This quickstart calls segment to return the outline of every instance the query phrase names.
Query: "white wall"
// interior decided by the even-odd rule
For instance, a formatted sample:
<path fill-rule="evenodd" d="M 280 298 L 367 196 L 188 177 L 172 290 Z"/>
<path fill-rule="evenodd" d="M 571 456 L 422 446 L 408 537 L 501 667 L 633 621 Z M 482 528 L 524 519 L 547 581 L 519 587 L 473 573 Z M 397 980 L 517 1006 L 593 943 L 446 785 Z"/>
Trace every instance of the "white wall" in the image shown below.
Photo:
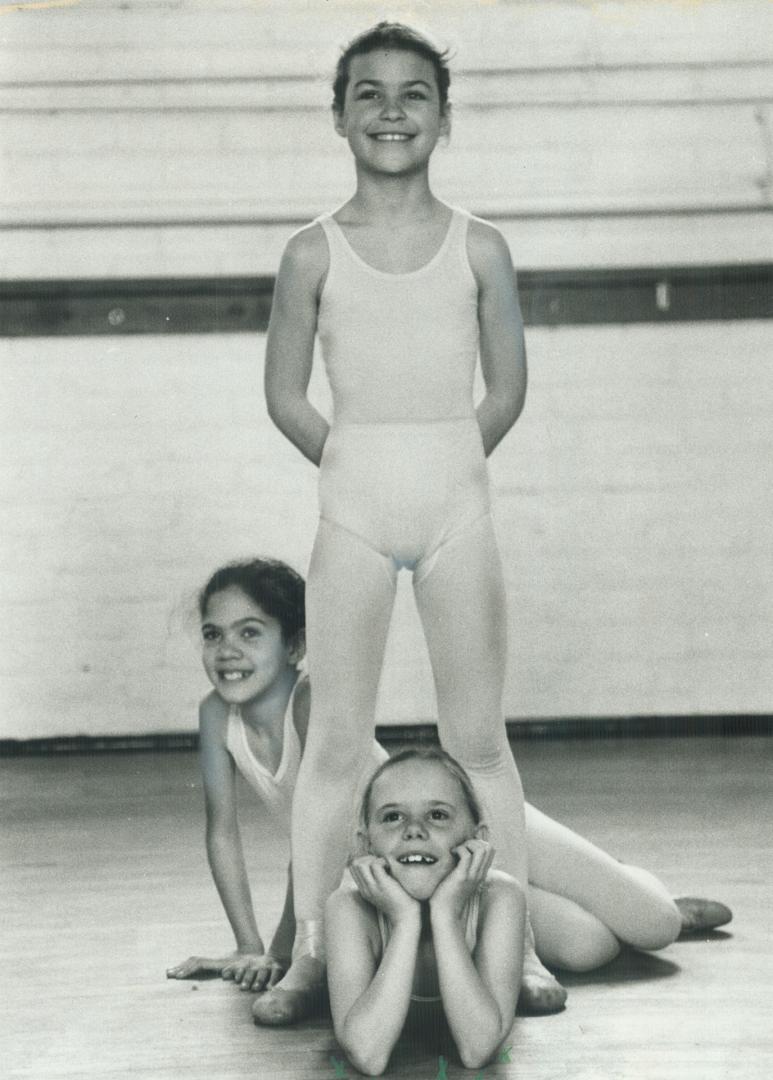
<path fill-rule="evenodd" d="M 436 177 L 438 192 L 483 214 L 495 214 L 514 246 L 518 266 L 539 268 L 767 260 L 772 246 L 771 201 L 773 186 L 773 7 L 768 0 L 655 0 L 498 2 L 443 0 L 391 4 L 321 0 L 212 0 L 208 2 L 81 0 L 66 6 L 4 12 L 0 17 L 0 142 L 3 148 L 0 182 L 0 275 L 7 278 L 111 277 L 272 273 L 290 229 L 346 198 L 353 183 L 347 148 L 331 131 L 329 78 L 341 43 L 377 19 L 392 14 L 417 21 L 453 50 L 455 127 L 449 147 L 437 154 Z"/>
<path fill-rule="evenodd" d="M 292 0 L 190 2 L 75 0 L 67 5 L 0 12 L 0 276 L 8 280 L 271 273 L 293 224 L 347 197 L 351 182 L 345 147 L 329 131 L 327 79 L 339 44 L 377 18 L 396 13 L 417 21 L 454 49 L 455 134 L 437 160 L 438 191 L 498 219 L 522 269 L 768 261 L 771 250 L 773 5 L 766 0 L 570 2 L 418 2 L 410 6 Z M 770 710 L 772 674 L 765 659 L 771 612 L 771 323 L 534 330 L 529 335 L 532 380 L 527 412 L 492 464 L 511 610 L 512 666 L 505 707 L 512 717 Z M 262 551 L 282 555 L 305 570 L 315 524 L 315 476 L 266 423 L 260 392 L 261 342 L 248 336 L 2 340 L 0 581 L 7 631 L 0 653 L 0 737 L 187 729 L 204 682 L 176 611 L 220 560 Z M 385 676 L 381 720 L 430 717 L 433 696 L 409 597 L 401 595 Z"/>
<path fill-rule="evenodd" d="M 509 717 L 770 711 L 773 687 L 769 650 L 773 594 L 773 485 L 773 382 L 770 371 L 773 323 L 745 323 L 530 330 L 531 385 L 525 415 L 492 459 L 498 530 L 507 572 L 512 664 L 504 703 Z M 5 631 L 0 656 L 0 738 L 181 730 L 194 726 L 196 701 L 206 687 L 197 657 L 195 620 L 185 622 L 195 591 L 222 560 L 259 553 L 282 556 L 305 572 L 316 523 L 315 472 L 268 423 L 261 397 L 262 341 L 250 336 L 6 340 L 0 374 L 0 420 L 3 428 L 1 589 Z M 381 721 L 428 719 L 435 710 L 424 647 L 406 580 L 392 628 L 380 710 Z"/>

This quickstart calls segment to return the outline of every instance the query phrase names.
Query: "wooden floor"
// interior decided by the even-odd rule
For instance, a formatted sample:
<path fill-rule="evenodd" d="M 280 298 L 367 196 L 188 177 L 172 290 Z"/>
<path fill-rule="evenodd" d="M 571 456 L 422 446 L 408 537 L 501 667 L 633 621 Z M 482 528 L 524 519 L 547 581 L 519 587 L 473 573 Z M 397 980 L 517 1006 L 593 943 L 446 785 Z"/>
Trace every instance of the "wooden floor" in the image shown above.
<path fill-rule="evenodd" d="M 202 803 L 195 754 L 181 753 L 10 758 L 0 762 L 0 805 L 2 809 L 2 996 L 0 1002 L 0 1070 L 5 1078 L 216 1080 L 232 1078 L 313 1078 L 357 1075 L 351 1067 L 336 1070 L 330 1056 L 340 1057 L 326 1017 L 291 1030 L 257 1029 L 251 1022 L 248 996 L 219 981 L 167 982 L 164 968 L 194 952 L 217 952 L 229 947 L 229 934 L 207 871 L 202 838 Z M 517 1018 L 512 1037 L 511 1061 L 484 1069 L 482 1076 L 548 1080 L 766 1080 L 773 1076 L 773 964 L 769 765 L 773 743 L 761 737 L 531 742 L 514 745 L 530 799 L 623 858 L 657 871 L 674 893 L 710 894 L 730 903 L 736 916 L 728 931 L 678 943 L 656 956 L 630 953 L 596 974 L 565 978 L 571 994 L 564 1014 L 544 1018 Z M 250 821 L 244 836 L 254 855 L 251 872 L 261 927 L 270 924 L 280 911 L 285 850 Z M 444 1073 L 432 1048 L 406 1044 L 399 1046 L 387 1076 L 432 1080 L 476 1075 L 451 1062 Z"/>

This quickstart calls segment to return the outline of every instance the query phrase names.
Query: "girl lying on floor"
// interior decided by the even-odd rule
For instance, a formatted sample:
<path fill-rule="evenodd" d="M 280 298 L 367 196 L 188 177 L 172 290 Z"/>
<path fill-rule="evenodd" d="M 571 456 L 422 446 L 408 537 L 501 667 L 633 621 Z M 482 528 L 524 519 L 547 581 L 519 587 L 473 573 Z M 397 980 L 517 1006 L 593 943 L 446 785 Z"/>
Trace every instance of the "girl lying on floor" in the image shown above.
<path fill-rule="evenodd" d="M 193 956 L 166 972 L 170 978 L 186 979 L 216 972 L 245 990 L 264 991 L 280 979 L 288 965 L 295 932 L 290 871 L 284 910 L 271 940 L 266 944 L 255 918 L 237 819 L 236 772 L 241 774 L 283 831 L 288 833 L 292 795 L 308 723 L 310 686 L 298 669 L 304 654 L 304 580 L 282 561 L 257 559 L 225 566 L 214 573 L 201 591 L 199 602 L 204 667 L 214 688 L 200 705 L 200 754 L 206 804 L 206 847 L 212 874 L 235 938 L 235 949 L 215 957 Z M 622 863 L 527 803 L 526 816 L 530 874 L 528 896 L 538 955 L 549 966 L 584 972 L 611 961 L 623 944 L 650 950 L 665 947 L 684 931 L 709 929 L 729 921 L 732 913 L 723 905 L 706 900 L 672 900 L 664 886 L 648 872 Z M 476 820 L 467 840 L 474 845 L 460 860 L 468 881 L 482 882 L 491 861 Z M 372 773 L 389 759 L 385 750 L 374 740 L 369 765 L 358 787 L 358 802 Z M 356 883 L 382 883 L 386 869 L 378 870 L 353 864 L 360 876 Z M 457 890 L 458 876 L 446 888 L 457 899 L 469 886 Z M 352 851 L 353 835 L 341 838 L 347 852 Z M 520 946 L 514 944 L 512 961 L 517 969 Z M 389 777 L 389 770 L 380 779 L 377 794 Z M 417 874 L 415 866 L 397 872 Z M 518 921 L 516 900 L 511 915 Z"/>

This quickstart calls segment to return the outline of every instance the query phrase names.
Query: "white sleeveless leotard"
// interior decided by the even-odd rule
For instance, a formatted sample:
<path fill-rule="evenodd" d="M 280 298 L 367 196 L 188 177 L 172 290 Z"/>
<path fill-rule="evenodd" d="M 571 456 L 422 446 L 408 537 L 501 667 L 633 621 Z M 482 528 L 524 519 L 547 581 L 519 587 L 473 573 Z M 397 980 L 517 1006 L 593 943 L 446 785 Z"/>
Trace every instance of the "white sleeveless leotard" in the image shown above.
<path fill-rule="evenodd" d="M 245 723 L 238 705 L 231 705 L 227 716 L 226 746 L 239 772 L 253 791 L 275 819 L 278 827 L 283 835 L 289 836 L 293 795 L 301 759 L 301 745 L 293 718 L 293 706 L 298 683 L 296 683 L 289 698 L 284 715 L 281 758 L 276 772 L 272 773 L 254 754 L 249 744 L 245 727 Z M 367 764 L 355 795 L 355 807 L 359 805 L 358 801 L 371 774 L 389 755 L 377 741 L 373 740 Z"/>
<path fill-rule="evenodd" d="M 293 706 L 297 682 L 288 701 L 284 717 L 281 759 L 276 771 L 272 773 L 254 754 L 248 742 L 245 722 L 238 705 L 230 705 L 227 723 L 226 746 L 238 770 L 255 793 L 283 828 L 283 832 L 289 835 L 289 825 L 293 794 L 301 758 L 301 749 L 299 737 L 293 721 Z"/>
<path fill-rule="evenodd" d="M 355 253 L 330 213 L 316 219 L 325 231 L 329 249 L 329 266 L 319 305 L 318 331 L 335 410 L 320 466 L 320 518 L 351 533 L 391 561 L 395 570 L 403 566 L 416 571 L 416 581 L 429 571 L 439 547 L 490 510 L 488 479 L 480 430 L 474 413 L 473 384 L 478 352 L 477 284 L 467 259 L 466 240 L 470 214 L 454 208 L 444 242 L 434 257 L 420 270 L 403 274 L 385 273 L 370 266 Z"/>

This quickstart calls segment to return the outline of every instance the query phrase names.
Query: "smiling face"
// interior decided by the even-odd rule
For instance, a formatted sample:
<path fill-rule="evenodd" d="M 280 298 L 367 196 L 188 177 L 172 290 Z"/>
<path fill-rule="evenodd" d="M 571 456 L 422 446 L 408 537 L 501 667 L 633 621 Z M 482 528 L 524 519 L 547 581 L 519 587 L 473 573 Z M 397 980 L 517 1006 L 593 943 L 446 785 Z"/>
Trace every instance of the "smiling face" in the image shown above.
<path fill-rule="evenodd" d="M 352 57 L 343 110 L 334 112 L 336 131 L 347 139 L 359 167 L 371 172 L 393 175 L 404 175 L 425 169 L 440 136 L 447 133 L 450 125 L 448 109 L 441 106 L 434 66 L 431 61 L 411 51 L 402 49 L 378 50 Z"/>
<path fill-rule="evenodd" d="M 480 832 L 484 827 L 476 825 L 459 781 L 438 761 L 408 760 L 387 768 L 374 782 L 370 797 L 370 811 L 367 840 L 371 853 L 386 859 L 392 875 L 412 897 L 418 900 L 428 900 L 439 884 L 454 868 L 457 861 L 452 849 Z"/>
<path fill-rule="evenodd" d="M 210 596 L 202 623 L 202 659 L 207 675 L 218 693 L 228 704 L 244 704 L 270 690 L 281 676 L 294 669 L 299 657 L 297 648 L 284 642 L 280 621 L 269 615 L 237 586 L 230 586 Z"/>

